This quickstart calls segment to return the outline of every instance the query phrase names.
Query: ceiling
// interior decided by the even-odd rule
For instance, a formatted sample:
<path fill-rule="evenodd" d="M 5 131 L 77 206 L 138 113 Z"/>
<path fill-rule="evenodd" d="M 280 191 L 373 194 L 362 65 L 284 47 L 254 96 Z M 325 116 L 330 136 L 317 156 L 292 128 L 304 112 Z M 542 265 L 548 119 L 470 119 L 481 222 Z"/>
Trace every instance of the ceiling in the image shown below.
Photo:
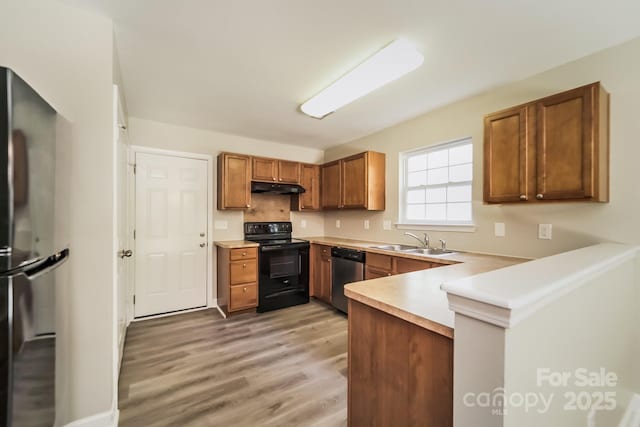
<path fill-rule="evenodd" d="M 640 2 L 633 0 L 403 0 L 134 0 L 63 0 L 68 3 L 95 11 L 113 19 L 117 46 L 129 114 L 136 117 L 322 149 L 358 138 L 494 86 L 529 76 L 640 35 L 637 18 L 640 14 Z M 299 112 L 299 105 L 398 36 L 411 40 L 426 57 L 422 67 L 320 120 L 310 118 Z"/>

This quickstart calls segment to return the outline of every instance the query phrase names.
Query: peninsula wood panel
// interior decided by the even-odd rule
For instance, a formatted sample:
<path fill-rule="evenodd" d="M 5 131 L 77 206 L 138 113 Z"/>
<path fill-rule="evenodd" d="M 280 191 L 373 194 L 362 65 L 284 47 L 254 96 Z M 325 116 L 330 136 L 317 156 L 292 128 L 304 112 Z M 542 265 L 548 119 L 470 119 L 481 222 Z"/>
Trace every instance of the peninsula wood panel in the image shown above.
<path fill-rule="evenodd" d="M 251 199 L 251 157 L 232 153 L 221 153 L 218 157 L 217 202 L 219 210 L 230 209 L 245 209 L 250 207 Z"/>
<path fill-rule="evenodd" d="M 449 427 L 453 425 L 453 340 L 400 319 L 355 301 L 349 299 L 349 341 L 348 425 L 353 427 L 368 425 L 428 426 Z"/>

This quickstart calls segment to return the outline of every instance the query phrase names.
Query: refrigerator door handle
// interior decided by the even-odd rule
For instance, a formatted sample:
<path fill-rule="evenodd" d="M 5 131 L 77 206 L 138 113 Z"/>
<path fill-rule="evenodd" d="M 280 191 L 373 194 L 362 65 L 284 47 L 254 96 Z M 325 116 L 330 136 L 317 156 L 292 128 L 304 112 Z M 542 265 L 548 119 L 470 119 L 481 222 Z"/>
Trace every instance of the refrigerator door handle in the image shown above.
<path fill-rule="evenodd" d="M 60 265 L 65 262 L 69 255 L 69 249 L 67 248 L 59 252 L 46 258 L 42 261 L 30 264 L 20 269 L 12 271 L 5 277 L 15 277 L 21 275 L 25 276 L 27 279 L 32 280 L 56 268 Z"/>

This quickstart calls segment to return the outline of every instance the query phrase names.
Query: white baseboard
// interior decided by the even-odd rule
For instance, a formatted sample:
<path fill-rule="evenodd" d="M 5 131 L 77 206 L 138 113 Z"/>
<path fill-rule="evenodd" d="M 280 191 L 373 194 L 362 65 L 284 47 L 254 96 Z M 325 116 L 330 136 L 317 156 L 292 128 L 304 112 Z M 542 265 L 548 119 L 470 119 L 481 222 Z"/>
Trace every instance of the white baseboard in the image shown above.
<path fill-rule="evenodd" d="M 113 410 L 107 411 L 77 420 L 67 424 L 63 427 L 117 427 L 119 418 L 119 412 L 118 408 Z"/>
<path fill-rule="evenodd" d="M 217 308 L 217 309 L 222 316 L 222 317 L 226 319 L 227 317 L 226 315 L 220 307 L 216 305 L 215 308 Z"/>
<path fill-rule="evenodd" d="M 624 416 L 619 425 L 619 427 L 640 427 L 640 394 L 635 394 L 630 401 Z"/>

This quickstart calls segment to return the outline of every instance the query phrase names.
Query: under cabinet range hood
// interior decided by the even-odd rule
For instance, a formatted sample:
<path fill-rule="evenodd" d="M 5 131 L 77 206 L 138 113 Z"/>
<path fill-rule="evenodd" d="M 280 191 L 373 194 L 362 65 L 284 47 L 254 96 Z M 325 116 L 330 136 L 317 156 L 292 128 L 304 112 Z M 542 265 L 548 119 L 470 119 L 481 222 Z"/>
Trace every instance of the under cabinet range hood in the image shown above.
<path fill-rule="evenodd" d="M 305 190 L 302 186 L 295 184 L 277 184 L 262 182 L 251 182 L 251 193 L 270 193 L 286 195 L 295 194 L 300 194 L 305 192 Z"/>

